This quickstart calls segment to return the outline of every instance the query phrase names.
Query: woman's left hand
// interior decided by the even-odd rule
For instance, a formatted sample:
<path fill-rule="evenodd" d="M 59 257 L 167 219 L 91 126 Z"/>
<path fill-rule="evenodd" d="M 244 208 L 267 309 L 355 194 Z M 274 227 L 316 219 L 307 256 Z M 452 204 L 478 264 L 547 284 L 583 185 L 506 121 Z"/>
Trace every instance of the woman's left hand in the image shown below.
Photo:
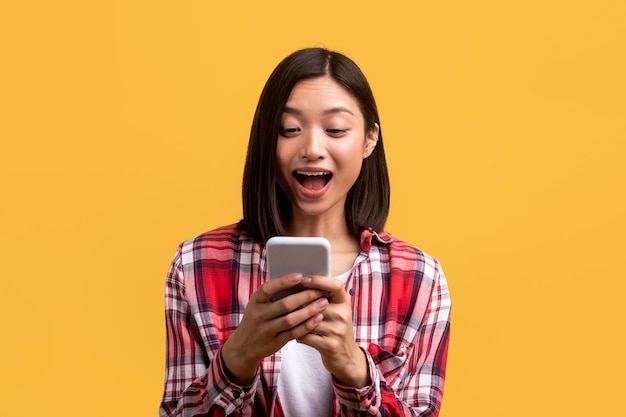
<path fill-rule="evenodd" d="M 329 304 L 323 313 L 324 319 L 311 333 L 297 339 L 297 341 L 312 347 L 320 352 L 324 366 L 342 385 L 361 388 L 371 383 L 367 361 L 364 353 L 356 344 L 353 330 L 352 309 L 350 298 L 346 292 L 341 281 L 331 277 L 313 276 L 311 282 L 305 286 L 328 292 Z"/>

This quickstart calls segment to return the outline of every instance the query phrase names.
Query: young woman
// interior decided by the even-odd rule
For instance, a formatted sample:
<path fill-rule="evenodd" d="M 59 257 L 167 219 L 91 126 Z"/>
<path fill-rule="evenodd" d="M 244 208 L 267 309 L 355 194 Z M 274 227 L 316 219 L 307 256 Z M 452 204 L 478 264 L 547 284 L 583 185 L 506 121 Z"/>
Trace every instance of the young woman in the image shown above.
<path fill-rule="evenodd" d="M 252 126 L 243 180 L 243 221 L 217 229 L 182 243 L 168 272 L 166 293 L 167 356 L 165 389 L 160 411 L 161 416 L 347 416 L 368 415 L 391 416 L 437 416 L 443 393 L 449 331 L 450 300 L 445 277 L 438 261 L 423 252 L 383 231 L 389 208 L 389 183 L 377 108 L 369 84 L 357 65 L 344 55 L 316 47 L 297 51 L 283 60 L 273 72 L 262 93 Z M 331 242 L 332 277 L 292 274 L 269 281 L 266 276 L 265 241 L 275 235 L 326 237 Z M 271 302 L 274 294 L 300 283 L 308 289 Z"/>

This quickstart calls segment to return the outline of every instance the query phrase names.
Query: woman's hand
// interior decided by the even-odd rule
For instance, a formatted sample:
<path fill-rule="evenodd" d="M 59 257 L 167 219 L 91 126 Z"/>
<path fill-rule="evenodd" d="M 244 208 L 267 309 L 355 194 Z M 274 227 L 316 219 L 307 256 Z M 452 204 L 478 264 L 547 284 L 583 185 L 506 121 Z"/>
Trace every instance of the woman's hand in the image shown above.
<path fill-rule="evenodd" d="M 352 317 L 352 309 L 350 298 L 344 289 L 343 283 L 335 278 L 316 276 L 308 282 L 302 284 L 308 288 L 313 288 L 323 291 L 328 297 L 330 303 L 323 313 L 323 321 L 317 325 L 314 329 L 297 339 L 301 343 L 311 346 L 320 352 L 325 367 L 342 385 L 360 388 L 370 384 L 371 380 L 369 375 L 367 361 L 364 353 L 356 344 L 354 335 Z"/>
<path fill-rule="evenodd" d="M 271 299 L 275 294 L 299 284 L 307 285 L 313 280 L 308 277 L 304 277 L 300 274 L 291 274 L 267 281 L 254 292 L 246 308 L 241 322 L 225 343 L 222 349 L 222 357 L 230 378 L 235 383 L 242 385 L 248 385 L 254 378 L 259 363 L 261 359 L 274 353 L 290 340 L 299 338 L 316 329 L 323 319 L 322 312 L 328 307 L 328 300 L 324 297 L 326 293 L 317 289 L 307 289 L 272 302 Z"/>

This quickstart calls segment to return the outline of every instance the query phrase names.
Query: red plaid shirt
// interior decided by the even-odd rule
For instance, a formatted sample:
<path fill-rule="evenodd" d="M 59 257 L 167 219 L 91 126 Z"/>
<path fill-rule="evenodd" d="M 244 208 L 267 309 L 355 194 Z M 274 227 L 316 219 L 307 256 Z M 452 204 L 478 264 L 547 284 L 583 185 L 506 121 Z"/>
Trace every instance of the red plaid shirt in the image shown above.
<path fill-rule="evenodd" d="M 381 416 L 438 416 L 443 393 L 449 333 L 450 300 L 446 280 L 439 262 L 410 245 L 386 233 L 364 231 L 361 236 L 361 249 L 345 288 L 351 296 L 356 343 L 364 350 L 370 367 L 371 385 L 358 389 L 334 384 L 334 416 L 376 415 Z M 233 384 L 226 376 L 221 356 L 221 347 L 238 325 L 253 292 L 266 281 L 265 247 L 249 238 L 234 224 L 203 234 L 180 245 L 168 273 L 165 293 L 166 305 L 167 355 L 165 388 L 160 410 L 160 416 L 283 416 L 277 392 L 281 356 L 278 352 L 262 360 L 252 385 L 244 387 Z"/>

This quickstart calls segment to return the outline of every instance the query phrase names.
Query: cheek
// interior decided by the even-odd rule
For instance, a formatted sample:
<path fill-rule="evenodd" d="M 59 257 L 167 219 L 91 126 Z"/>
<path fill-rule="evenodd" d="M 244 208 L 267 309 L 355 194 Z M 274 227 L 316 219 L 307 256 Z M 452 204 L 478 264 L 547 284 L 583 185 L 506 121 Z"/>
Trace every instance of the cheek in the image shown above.
<path fill-rule="evenodd" d="M 352 156 L 351 158 L 346 158 L 341 161 L 341 165 L 339 167 L 338 176 L 336 176 L 336 179 L 346 186 L 351 187 L 354 183 L 360 174 L 363 162 L 363 159 L 356 156 Z"/>
<path fill-rule="evenodd" d="M 363 164 L 364 160 L 363 156 L 364 148 L 361 146 L 354 150 L 353 156 L 350 161 L 350 169 L 353 183 L 357 179 L 360 174 Z"/>
<path fill-rule="evenodd" d="M 282 171 L 284 166 L 289 162 L 287 146 L 286 147 L 284 143 L 280 143 L 283 141 L 279 141 L 277 144 L 276 153 L 276 161 L 278 169 Z"/>
<path fill-rule="evenodd" d="M 335 154 L 337 159 L 346 169 L 355 170 L 355 169 L 360 171 L 360 167 L 362 166 L 365 149 L 364 143 L 359 140 L 351 143 L 346 143 L 339 146 L 335 149 Z"/>
<path fill-rule="evenodd" d="M 281 186 L 285 184 L 285 180 L 286 176 L 290 171 L 290 162 L 291 160 L 289 147 L 283 144 L 279 141 L 277 145 L 276 154 L 276 161 L 277 181 Z"/>

